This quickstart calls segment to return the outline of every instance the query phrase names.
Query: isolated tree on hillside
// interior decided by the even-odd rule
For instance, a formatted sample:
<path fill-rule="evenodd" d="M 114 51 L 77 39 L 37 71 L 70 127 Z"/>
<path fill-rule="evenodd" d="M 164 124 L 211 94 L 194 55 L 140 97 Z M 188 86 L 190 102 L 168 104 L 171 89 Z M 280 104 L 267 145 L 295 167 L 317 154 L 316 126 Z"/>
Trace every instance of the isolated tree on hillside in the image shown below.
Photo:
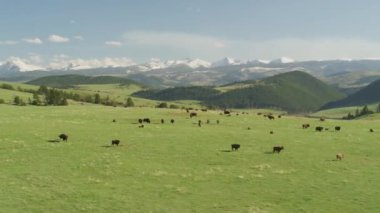
<path fill-rule="evenodd" d="M 124 106 L 129 107 L 134 107 L 134 103 L 131 97 L 128 97 L 127 102 L 126 100 L 126 105 Z"/>
<path fill-rule="evenodd" d="M 101 99 L 99 94 L 98 93 L 94 95 L 94 103 L 96 104 L 100 104 L 101 103 Z"/>

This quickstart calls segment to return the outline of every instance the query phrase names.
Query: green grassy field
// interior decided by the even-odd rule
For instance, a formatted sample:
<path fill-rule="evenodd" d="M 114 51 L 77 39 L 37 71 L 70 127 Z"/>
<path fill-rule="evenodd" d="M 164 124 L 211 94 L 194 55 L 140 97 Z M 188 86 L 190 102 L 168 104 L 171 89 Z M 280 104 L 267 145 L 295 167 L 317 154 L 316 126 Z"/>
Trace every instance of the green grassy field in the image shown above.
<path fill-rule="evenodd" d="M 0 212 L 360 212 L 377 212 L 380 208 L 380 143 L 379 139 L 380 129 L 379 119 L 344 121 L 328 120 L 322 123 L 316 119 L 293 117 L 284 117 L 270 122 L 252 110 L 248 115 L 225 117 L 215 111 L 199 112 L 199 117 L 190 119 L 185 111 L 147 108 L 134 108 L 108 107 L 96 105 L 75 105 L 63 107 L 44 107 L 0 105 Z M 336 125 L 342 126 L 342 131 L 314 132 L 316 124 L 332 129 Z M 150 117 L 153 123 L 138 129 L 137 118 Z M 68 133 L 69 142 L 53 142 L 60 133 Z M 272 147 L 278 144 L 285 146 L 285 150 L 280 154 L 271 154 Z M 240 151 L 230 152 L 231 143 L 241 143 Z M 121 139 L 120 147 L 110 147 L 111 139 Z M 335 155 L 342 151 L 346 157 L 341 161 L 335 161 Z M 305 130 L 301 128 L 301 123 L 310 123 L 312 128 Z M 205 121 L 202 127 L 197 126 L 198 119 Z M 168 124 L 171 118 L 175 119 L 175 124 Z M 166 120 L 165 124 L 158 123 L 161 118 Z M 368 132 L 369 128 L 375 129 L 374 133 Z M 212 124 L 204 124 L 209 118 Z M 270 130 L 274 131 L 273 135 L 268 134 Z M 216 124 L 218 118 L 221 124 Z"/>
<path fill-rule="evenodd" d="M 329 118 L 340 119 L 350 113 L 354 115 L 356 110 L 359 109 L 359 111 L 364 107 L 362 106 L 355 106 L 351 107 L 347 107 L 335 108 L 331 109 L 323 110 L 310 114 L 310 116 L 315 117 L 324 117 Z M 370 104 L 372 105 L 368 105 L 369 110 L 376 112 L 376 110 L 379 104 Z"/>

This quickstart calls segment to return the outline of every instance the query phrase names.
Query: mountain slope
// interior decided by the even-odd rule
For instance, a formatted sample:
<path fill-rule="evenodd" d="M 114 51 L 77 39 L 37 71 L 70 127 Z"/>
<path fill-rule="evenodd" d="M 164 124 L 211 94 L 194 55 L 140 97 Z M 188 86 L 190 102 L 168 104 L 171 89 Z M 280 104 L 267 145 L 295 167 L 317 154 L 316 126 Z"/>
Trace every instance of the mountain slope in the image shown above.
<path fill-rule="evenodd" d="M 376 80 L 378 81 L 373 82 L 369 85 L 365 87 L 357 92 L 349 96 L 344 99 L 334 102 L 332 102 L 324 106 L 323 109 L 340 107 L 349 106 L 358 106 L 362 105 L 375 103 L 380 102 L 380 80 Z"/>
<path fill-rule="evenodd" d="M 75 85 L 88 84 L 124 84 L 129 85 L 133 84 L 136 85 L 140 85 L 140 84 L 132 80 L 124 78 L 109 76 L 94 76 L 96 77 L 77 75 L 61 75 L 59 76 L 51 76 L 43 77 L 27 82 L 28 84 L 37 85 L 43 85 L 53 87 L 70 87 Z"/>
<path fill-rule="evenodd" d="M 176 100 L 205 100 L 209 98 L 213 97 L 221 93 L 217 90 L 210 87 L 200 87 L 194 86 L 192 87 L 179 87 L 160 90 L 150 90 L 140 91 L 133 94 L 135 96 L 148 99 L 159 100 L 169 101 Z"/>
<path fill-rule="evenodd" d="M 344 95 L 335 89 L 330 87 L 321 81 L 304 72 L 297 71 L 293 71 L 264 79 L 260 81 L 250 81 L 238 83 L 237 89 L 232 89 L 234 84 L 227 85 L 230 89 L 226 92 L 209 100 L 207 100 L 205 104 L 228 108 L 262 108 L 277 108 L 289 111 L 290 112 L 303 112 L 316 110 L 328 102 L 340 99 L 344 97 Z"/>

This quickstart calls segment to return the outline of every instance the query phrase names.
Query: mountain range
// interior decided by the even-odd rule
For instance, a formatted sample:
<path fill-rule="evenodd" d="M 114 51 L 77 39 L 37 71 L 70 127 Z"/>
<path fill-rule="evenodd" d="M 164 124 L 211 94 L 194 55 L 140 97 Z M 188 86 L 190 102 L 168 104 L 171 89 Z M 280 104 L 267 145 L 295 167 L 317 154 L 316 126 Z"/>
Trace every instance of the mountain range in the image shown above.
<path fill-rule="evenodd" d="M 30 64 L 18 58 L 13 58 L 0 64 L 0 78 L 5 80 L 16 81 L 28 81 L 40 77 L 54 75 L 60 75 L 75 74 L 93 76 L 105 75 L 123 77 L 128 77 L 128 78 L 154 88 L 165 88 L 177 86 L 214 86 L 255 79 L 261 79 L 278 74 L 297 70 L 306 72 L 336 87 L 343 88 L 347 93 L 351 93 L 363 87 L 380 78 L 380 60 L 342 60 L 298 61 L 284 57 L 282 58 L 269 61 L 261 60 L 250 60 L 246 61 L 230 58 L 225 58 L 212 63 L 199 59 L 170 60 L 166 61 L 155 59 L 145 63 L 137 64 L 126 59 L 119 59 L 125 66 L 118 66 L 115 61 L 94 61 L 89 64 L 81 64 L 81 61 L 72 62 L 60 69 L 53 69 L 36 65 Z M 97 67 L 105 64 L 108 65 L 105 67 Z"/>

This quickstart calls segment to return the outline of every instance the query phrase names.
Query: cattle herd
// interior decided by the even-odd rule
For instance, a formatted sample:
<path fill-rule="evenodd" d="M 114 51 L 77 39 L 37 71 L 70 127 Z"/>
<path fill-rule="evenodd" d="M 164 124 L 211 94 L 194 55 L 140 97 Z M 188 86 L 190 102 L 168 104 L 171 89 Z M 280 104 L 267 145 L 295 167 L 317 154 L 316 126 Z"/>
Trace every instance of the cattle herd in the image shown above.
<path fill-rule="evenodd" d="M 151 124 L 151 118 L 139 118 L 138 120 L 139 128 L 144 128 L 144 124 Z M 258 112 L 257 115 L 262 116 L 270 120 L 274 120 L 275 116 L 271 113 L 264 113 Z M 279 153 L 284 149 L 284 145 L 277 145 L 273 147 L 272 153 Z M 68 134 L 63 133 L 58 136 L 61 141 L 68 142 Z M 329 128 L 320 126 L 316 126 L 314 131 L 320 132 L 329 130 Z M 234 143 L 235 144 L 231 144 L 231 151 L 238 151 L 241 146 L 242 145 Z M 187 108 L 186 111 L 189 114 L 190 118 L 196 117 L 198 114 L 195 112 L 191 112 L 192 108 Z M 120 140 L 114 138 L 111 142 L 111 146 L 119 146 Z M 223 110 L 219 115 L 224 115 L 231 116 L 232 112 L 229 110 Z M 336 160 L 340 161 L 344 158 L 344 154 L 339 152 L 336 156 Z M 311 127 L 309 123 L 302 124 L 302 129 L 307 129 Z M 337 132 L 341 131 L 341 126 L 335 126 L 334 129 Z M 203 123 L 201 119 L 197 123 L 201 128 Z M 160 119 L 160 124 L 165 124 L 165 119 Z M 175 119 L 170 119 L 170 123 L 173 124 L 175 123 Z M 284 114 L 281 114 L 276 117 L 281 119 Z M 205 124 L 210 124 L 211 122 L 208 118 Z M 319 121 L 325 121 L 325 118 L 319 118 Z M 216 120 L 216 124 L 220 124 L 220 119 Z M 274 130 L 270 130 L 269 134 L 274 134 Z M 372 133 L 375 131 L 372 128 L 368 130 Z M 200 109 L 204 112 L 207 112 L 207 109 Z M 113 119 L 112 122 L 116 123 L 116 119 Z M 247 114 L 249 113 L 243 112 L 241 114 Z M 252 128 L 248 127 L 248 131 Z M 236 115 L 240 115 L 237 112 Z"/>

